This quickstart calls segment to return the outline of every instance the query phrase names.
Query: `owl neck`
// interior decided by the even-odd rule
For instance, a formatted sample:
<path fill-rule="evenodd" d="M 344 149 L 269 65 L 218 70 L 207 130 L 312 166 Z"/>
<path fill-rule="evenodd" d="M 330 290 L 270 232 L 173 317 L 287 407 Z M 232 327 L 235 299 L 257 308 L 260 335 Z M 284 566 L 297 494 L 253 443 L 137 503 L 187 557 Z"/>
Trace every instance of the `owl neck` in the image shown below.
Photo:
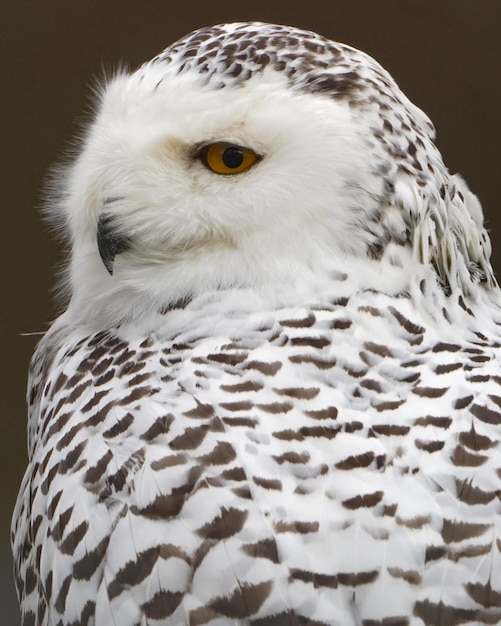
<path fill-rule="evenodd" d="M 329 258 L 321 254 L 299 262 L 293 257 L 274 262 L 264 258 L 240 258 L 218 251 L 189 260 L 182 259 L 168 263 L 135 263 L 128 259 L 117 257 L 113 275 L 109 275 L 100 261 L 93 256 L 89 262 L 97 264 L 94 270 L 73 275 L 72 295 L 67 314 L 74 324 L 83 324 L 93 330 L 104 330 L 127 322 L 155 324 L 153 320 L 171 310 L 186 306 L 190 301 L 209 301 L 218 293 L 239 294 L 242 310 L 252 310 L 256 303 L 263 309 L 273 309 L 293 306 L 307 306 L 315 303 L 349 299 L 358 293 L 383 293 L 395 298 L 412 299 L 415 310 L 438 325 L 461 322 L 475 325 L 478 318 L 492 315 L 498 308 L 498 292 L 489 292 L 480 288 L 474 294 L 446 293 L 432 268 L 420 264 L 414 259 L 410 250 L 401 247 L 393 251 L 390 247 L 384 257 L 378 260 L 342 256 Z"/>

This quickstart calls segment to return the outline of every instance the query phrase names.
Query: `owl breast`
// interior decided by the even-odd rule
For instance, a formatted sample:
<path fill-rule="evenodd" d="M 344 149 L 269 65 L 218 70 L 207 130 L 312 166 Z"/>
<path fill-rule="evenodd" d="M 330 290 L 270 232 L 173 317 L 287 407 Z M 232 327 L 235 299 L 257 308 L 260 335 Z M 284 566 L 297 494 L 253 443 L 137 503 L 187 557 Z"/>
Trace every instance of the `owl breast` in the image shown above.
<path fill-rule="evenodd" d="M 365 619 L 406 619 L 413 613 L 417 623 L 437 624 L 444 604 L 455 611 L 454 589 L 468 589 L 467 606 L 476 605 L 490 583 L 482 567 L 484 551 L 492 549 L 492 526 L 485 522 L 497 507 L 491 487 L 496 464 L 485 452 L 498 445 L 493 430 L 498 383 L 489 386 L 491 401 L 485 395 L 485 379 L 493 365 L 489 359 L 479 358 L 474 342 L 452 343 L 420 324 L 407 301 L 371 294 L 319 301 L 307 306 L 243 312 L 242 301 L 221 292 L 210 301 L 196 302 L 158 317 L 155 330 L 144 335 L 133 325 L 73 339 L 58 352 L 42 404 L 41 436 L 34 455 L 39 458 L 33 507 L 43 517 L 35 536 L 48 536 L 41 549 L 41 569 L 66 579 L 64 602 L 53 596 L 53 615 L 68 619 L 87 596 L 99 624 L 111 619 L 131 625 L 150 618 L 165 624 L 193 623 L 214 624 L 309 619 L 322 624 L 360 624 Z M 457 371 L 475 371 L 465 380 Z"/>

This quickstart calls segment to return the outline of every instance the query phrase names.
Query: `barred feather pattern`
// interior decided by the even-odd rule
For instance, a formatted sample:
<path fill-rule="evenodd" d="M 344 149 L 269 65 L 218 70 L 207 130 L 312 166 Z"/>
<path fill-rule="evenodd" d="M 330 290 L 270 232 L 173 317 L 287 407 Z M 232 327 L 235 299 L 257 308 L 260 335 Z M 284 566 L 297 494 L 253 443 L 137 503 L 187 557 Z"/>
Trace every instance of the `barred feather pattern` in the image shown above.
<path fill-rule="evenodd" d="M 435 332 L 416 315 L 410 298 L 367 292 L 312 302 L 308 305 L 261 310 L 254 293 L 217 292 L 159 316 L 155 332 L 139 334 L 133 324 L 85 336 L 73 329 L 54 351 L 49 371 L 33 379 L 32 396 L 41 398 L 30 469 L 15 531 L 18 583 L 25 607 L 24 624 L 122 624 L 204 625 L 239 624 L 383 625 L 496 624 L 501 618 L 499 502 L 501 395 L 498 346 L 487 335 L 469 329 L 461 338 L 446 320 Z M 45 357 L 47 346 L 42 343 L 33 363 Z"/>

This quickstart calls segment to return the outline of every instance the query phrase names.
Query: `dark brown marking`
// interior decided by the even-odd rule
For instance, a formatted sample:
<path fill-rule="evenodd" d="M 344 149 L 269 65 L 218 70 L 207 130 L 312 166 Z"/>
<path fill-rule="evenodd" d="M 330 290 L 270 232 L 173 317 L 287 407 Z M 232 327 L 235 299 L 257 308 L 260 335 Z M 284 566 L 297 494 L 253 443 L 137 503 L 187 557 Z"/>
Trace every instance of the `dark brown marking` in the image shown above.
<path fill-rule="evenodd" d="M 89 379 L 88 379 L 76 387 L 74 387 L 72 391 L 68 397 L 62 399 L 65 405 L 71 404 L 82 395 L 82 394 L 93 382 Z M 56 410 L 56 414 L 60 411 Z"/>
<path fill-rule="evenodd" d="M 280 320 L 279 322 L 283 327 L 300 328 L 310 327 L 314 325 L 316 321 L 316 319 L 313 313 L 309 313 L 305 318 L 297 319 Z"/>
<path fill-rule="evenodd" d="M 193 450 L 199 447 L 199 446 L 207 435 L 208 427 L 206 424 L 199 427 L 186 428 L 183 434 L 179 435 L 170 442 L 170 448 L 174 450 Z"/>
<path fill-rule="evenodd" d="M 404 616 L 390 616 L 392 617 L 387 617 L 380 620 L 367 619 L 363 619 L 360 626 L 409 626 L 410 622 L 409 618 Z"/>
<path fill-rule="evenodd" d="M 469 583 L 465 586 L 468 594 L 474 601 L 484 607 L 497 609 L 498 614 L 501 613 L 499 610 L 501 606 L 501 593 L 491 587 L 490 580 L 484 585 L 477 583 Z"/>
<path fill-rule="evenodd" d="M 319 388 L 307 388 L 295 387 L 293 388 L 273 388 L 273 391 L 279 395 L 291 397 L 291 398 L 309 400 L 315 398 L 320 392 Z"/>
<path fill-rule="evenodd" d="M 53 480 L 58 471 L 59 463 L 55 463 L 51 468 L 47 474 L 41 486 L 41 490 L 44 495 L 47 495 Z"/>
<path fill-rule="evenodd" d="M 207 607 L 201 607 L 190 611 L 189 617 L 189 626 L 203 626 L 208 623 L 212 620 L 217 618 L 218 614 L 213 610 Z"/>
<path fill-rule="evenodd" d="M 308 452 L 299 453 L 293 452 L 286 452 L 281 455 L 277 456 L 271 456 L 280 465 L 286 462 L 293 464 L 306 464 L 310 460 L 310 456 Z"/>
<path fill-rule="evenodd" d="M 255 543 L 244 544 L 241 548 L 241 550 L 253 558 L 264 558 L 269 560 L 274 563 L 279 563 L 277 546 L 275 540 L 271 538 L 268 539 L 264 539 Z"/>
<path fill-rule="evenodd" d="M 413 615 L 423 620 L 424 626 L 435 626 L 439 624 L 443 624 L 449 626 L 457 626 L 469 624 L 481 625 L 481 623 L 488 624 L 498 624 L 501 617 L 501 611 L 497 611 L 496 613 L 489 616 L 486 612 L 482 612 L 478 609 L 463 609 L 446 605 L 441 602 L 435 603 L 429 600 L 420 600 L 415 603 Z"/>
<path fill-rule="evenodd" d="M 55 601 L 54 606 L 58 613 L 63 614 L 65 610 L 67 597 L 73 577 L 70 573 L 61 583 L 59 588 L 59 592 Z"/>
<path fill-rule="evenodd" d="M 494 447 L 498 445 L 498 440 L 491 440 L 489 437 L 478 434 L 475 429 L 473 424 L 469 432 L 461 432 L 458 439 L 460 443 L 474 451 L 487 450 Z"/>
<path fill-rule="evenodd" d="M 69 445 L 78 432 L 83 428 L 83 423 L 80 422 L 71 428 L 61 437 L 56 445 L 56 448 L 59 452 Z"/>
<path fill-rule="evenodd" d="M 399 323 L 408 333 L 417 335 L 421 335 L 425 332 L 425 328 L 416 324 L 410 320 L 402 314 L 401 314 L 395 307 L 391 306 L 387 308 Z"/>
<path fill-rule="evenodd" d="M 471 376 L 466 376 L 466 380 L 467 380 L 473 383 L 484 383 L 489 381 L 491 376 L 487 375 L 473 375 Z"/>
<path fill-rule="evenodd" d="M 384 317 L 384 314 L 378 309 L 374 307 L 370 306 L 359 306 L 357 309 L 359 312 L 366 313 L 374 317 Z"/>
<path fill-rule="evenodd" d="M 294 337 L 290 339 L 291 345 L 296 346 L 307 346 L 318 349 L 321 349 L 331 344 L 330 340 L 324 337 L 313 337 L 305 336 L 303 337 Z"/>
<path fill-rule="evenodd" d="M 330 426 L 321 426 L 301 427 L 299 432 L 302 437 L 314 437 L 332 439 L 341 431 L 341 426 L 338 424 Z"/>
<path fill-rule="evenodd" d="M 457 466 L 478 467 L 483 464 L 487 460 L 488 456 L 478 455 L 474 454 L 470 452 L 462 445 L 457 445 L 451 457 L 451 461 Z"/>
<path fill-rule="evenodd" d="M 63 554 L 73 555 L 75 550 L 86 534 L 89 527 L 89 521 L 84 521 L 73 529 L 66 537 L 62 542 L 60 546 L 60 549 Z"/>
<path fill-rule="evenodd" d="M 248 400 L 247 401 L 225 402 L 220 404 L 219 406 L 224 409 L 231 412 L 246 411 L 250 411 L 254 407 L 254 403 Z"/>
<path fill-rule="evenodd" d="M 267 376 L 273 376 L 282 368 L 282 363 L 278 361 L 269 363 L 260 361 L 250 361 L 245 364 L 245 369 L 253 369 L 258 371 Z"/>
<path fill-rule="evenodd" d="M 147 442 L 151 442 L 161 436 L 167 434 L 170 430 L 170 428 L 175 419 L 173 415 L 169 414 L 164 416 L 158 417 L 148 430 L 141 435 L 141 439 Z"/>
<path fill-rule="evenodd" d="M 490 393 L 488 397 L 498 406 L 501 407 L 501 397 L 496 395 L 491 394 Z"/>
<path fill-rule="evenodd" d="M 221 515 L 215 518 L 197 530 L 197 534 L 205 539 L 210 539 L 219 540 L 226 539 L 239 532 L 243 527 L 248 515 L 248 511 L 244 511 L 234 508 L 229 508 L 221 507 Z"/>
<path fill-rule="evenodd" d="M 97 405 L 102 398 L 107 396 L 109 392 L 107 389 L 103 389 L 94 393 L 92 398 L 81 408 L 81 413 L 87 413 Z"/>
<path fill-rule="evenodd" d="M 332 321 L 330 325 L 330 328 L 336 330 L 345 330 L 351 327 L 353 323 L 349 320 L 344 318 L 340 318 Z"/>
<path fill-rule="evenodd" d="M 367 374 L 368 370 L 366 366 L 364 365 L 353 365 L 349 366 L 344 364 L 343 368 L 351 377 L 356 378 L 361 378 Z"/>
<path fill-rule="evenodd" d="M 394 517 L 397 510 L 398 506 L 397 504 L 393 504 L 389 505 L 384 505 L 383 508 L 383 515 L 386 516 L 390 517 Z"/>
<path fill-rule="evenodd" d="M 104 560 L 110 537 L 106 536 L 101 541 L 94 550 L 87 552 L 83 558 L 73 564 L 73 575 L 76 580 L 89 580 L 99 568 L 104 566 Z"/>
<path fill-rule="evenodd" d="M 309 417 L 318 420 L 329 419 L 336 420 L 338 413 L 338 409 L 332 406 L 324 409 L 308 411 L 303 412 Z"/>
<path fill-rule="evenodd" d="M 47 509 L 47 516 L 49 520 L 52 520 L 54 514 L 57 509 L 60 500 L 63 493 L 62 489 L 53 496 Z"/>
<path fill-rule="evenodd" d="M 225 465 L 235 460 L 236 456 L 235 450 L 230 443 L 222 441 L 224 442 L 217 442 L 216 446 L 210 453 L 197 457 L 198 462 L 205 465 Z"/>
<path fill-rule="evenodd" d="M 384 493 L 381 491 L 377 491 L 370 494 L 359 495 L 348 499 L 343 501 L 342 504 L 344 507 L 350 510 L 355 510 L 361 508 L 368 508 L 372 507 L 376 505 L 382 500 Z"/>
<path fill-rule="evenodd" d="M 456 344 L 452 344 L 443 342 L 439 342 L 433 347 L 432 351 L 435 352 L 456 352 L 460 350 L 461 350 L 461 346 Z"/>
<path fill-rule="evenodd" d="M 282 482 L 277 479 L 270 479 L 257 477 L 253 477 L 253 482 L 257 485 L 269 490 L 282 490 Z"/>
<path fill-rule="evenodd" d="M 35 572 L 34 568 L 29 565 L 28 566 L 25 573 L 24 588 L 24 593 L 28 596 L 35 588 L 38 582 L 38 577 Z M 20 580 L 21 586 L 23 583 Z"/>
<path fill-rule="evenodd" d="M 413 393 L 421 397 L 433 398 L 437 398 L 441 397 L 448 391 L 448 387 L 443 388 L 421 387 L 414 387 L 412 390 Z"/>
<path fill-rule="evenodd" d="M 63 373 L 65 372 L 61 372 L 53 385 L 51 390 L 52 394 L 56 395 L 63 387 L 69 378 Z"/>
<path fill-rule="evenodd" d="M 83 440 L 72 449 L 60 463 L 59 465 L 58 472 L 63 475 L 73 468 L 79 459 L 82 453 L 85 449 L 87 445 L 87 440 Z"/>
<path fill-rule="evenodd" d="M 178 514 L 182 508 L 186 499 L 186 496 L 193 492 L 202 473 L 202 468 L 199 466 L 193 466 L 189 472 L 185 483 L 178 487 L 173 487 L 170 494 L 160 494 L 149 504 L 142 508 L 135 506 L 131 506 L 130 510 L 133 514 L 145 516 L 150 519 L 168 519 Z"/>
<path fill-rule="evenodd" d="M 444 541 L 447 544 L 464 541 L 463 540 L 481 536 L 492 527 L 488 524 L 469 523 L 460 521 L 445 519 L 443 523 L 441 534 Z"/>
<path fill-rule="evenodd" d="M 130 476 L 137 472 L 144 463 L 144 458 L 145 452 L 143 448 L 134 452 L 114 474 L 108 475 L 107 480 L 107 489 L 102 491 L 99 498 L 105 499 L 111 495 L 112 491 L 119 492 L 122 490 Z"/>
<path fill-rule="evenodd" d="M 404 570 L 400 568 L 396 567 L 388 567 L 388 572 L 392 577 L 405 580 L 407 582 L 412 585 L 420 585 L 422 580 L 422 576 L 416 571 L 408 570 Z"/>
<path fill-rule="evenodd" d="M 415 426 L 432 426 L 445 429 L 446 430 L 450 427 L 452 423 L 452 419 L 449 417 L 434 416 L 429 415 L 417 418 L 414 423 Z"/>
<path fill-rule="evenodd" d="M 392 401 L 385 401 L 379 402 L 375 400 L 371 400 L 371 405 L 379 412 L 389 411 L 393 411 L 397 409 L 407 401 L 404 399 L 400 400 Z"/>
<path fill-rule="evenodd" d="M 112 380 L 115 376 L 115 371 L 112 367 L 112 369 L 110 369 L 104 374 L 95 380 L 94 385 L 96 387 L 100 386 L 107 383 Z"/>
<path fill-rule="evenodd" d="M 437 365 L 434 371 L 438 375 L 446 374 L 461 368 L 463 364 L 459 363 L 451 363 L 449 364 Z"/>
<path fill-rule="evenodd" d="M 186 459 L 185 455 L 178 453 L 180 454 L 175 454 L 164 457 L 156 461 L 151 462 L 151 468 L 155 471 L 159 471 L 168 467 L 174 467 L 172 466 L 182 465 L 186 463 Z"/>
<path fill-rule="evenodd" d="M 232 492 L 238 497 L 243 499 L 250 500 L 252 499 L 252 495 L 250 491 L 248 486 L 244 486 L 242 487 L 236 487 L 231 489 Z"/>
<path fill-rule="evenodd" d="M 238 619 L 244 619 L 250 617 L 257 612 L 272 591 L 273 585 L 273 581 L 268 581 L 254 585 L 244 583 L 239 585 L 230 595 L 224 597 L 220 597 L 210 602 L 209 607 L 221 615 L 229 618 Z"/>
<path fill-rule="evenodd" d="M 97 364 L 92 368 L 91 372 L 93 376 L 98 377 L 104 374 L 108 369 L 111 365 L 113 361 L 113 357 L 107 357 L 109 358 L 104 358 L 97 362 Z"/>
<path fill-rule="evenodd" d="M 392 357 L 394 356 L 392 352 L 389 347 L 379 344 L 372 342 L 366 342 L 363 347 L 368 351 L 385 358 Z"/>
<path fill-rule="evenodd" d="M 371 427 L 372 431 L 380 435 L 389 436 L 403 436 L 407 435 L 410 430 L 410 426 L 404 426 L 393 424 L 376 424 Z"/>
<path fill-rule="evenodd" d="M 478 505 L 476 504 L 484 505 L 489 503 L 496 497 L 500 497 L 500 491 L 485 491 L 477 487 L 474 487 L 469 479 L 456 481 L 457 496 L 459 500 L 470 505 Z"/>
<path fill-rule="evenodd" d="M 107 430 L 102 433 L 103 438 L 112 438 L 116 437 L 126 431 L 129 427 L 134 421 L 134 418 L 131 413 L 127 413 L 126 415 L 119 420 L 111 427 Z"/>
<path fill-rule="evenodd" d="M 121 406 L 130 404 L 146 396 L 154 394 L 154 390 L 148 386 L 144 387 L 138 387 L 134 389 L 126 396 L 121 399 L 120 402 Z"/>
<path fill-rule="evenodd" d="M 470 410 L 473 415 L 483 422 L 494 425 L 501 425 L 501 414 L 497 411 L 489 409 L 487 407 L 476 404 L 473 404 Z"/>
<path fill-rule="evenodd" d="M 377 393 L 382 393 L 383 391 L 381 385 L 378 381 L 368 378 L 367 378 L 360 383 L 360 387 L 368 389 L 373 391 Z"/>
<path fill-rule="evenodd" d="M 129 350 L 126 346 L 124 350 L 115 357 L 114 364 L 118 366 L 123 365 L 128 361 L 130 362 L 133 367 L 134 364 L 134 360 L 129 361 L 129 359 L 134 359 L 136 354 L 134 350 Z"/>
<path fill-rule="evenodd" d="M 72 416 L 74 412 L 69 411 L 66 413 L 61 413 L 51 426 L 47 432 L 47 439 L 51 438 L 54 434 L 63 432 L 65 426 Z"/>
<path fill-rule="evenodd" d="M 460 398 L 455 401 L 454 408 L 457 409 L 462 409 L 467 407 L 473 400 L 473 396 L 471 394 L 470 396 L 466 396 L 462 398 Z"/>
<path fill-rule="evenodd" d="M 350 470 L 370 466 L 374 462 L 375 456 L 373 452 L 369 452 L 347 457 L 343 460 L 335 464 L 335 468 L 343 470 Z"/>
<path fill-rule="evenodd" d="M 353 421 L 344 424 L 343 427 L 344 432 L 350 433 L 357 432 L 363 429 L 363 425 L 361 422 L 357 421 Z"/>
<path fill-rule="evenodd" d="M 416 439 L 413 444 L 419 449 L 425 451 L 429 453 L 434 453 L 444 448 L 445 442 L 441 441 L 428 440 Z"/>
<path fill-rule="evenodd" d="M 370 570 L 372 571 L 353 573 L 338 573 L 338 579 L 339 583 L 345 586 L 355 587 L 371 583 L 375 581 L 379 576 L 379 572 L 376 570 Z"/>
<path fill-rule="evenodd" d="M 274 528 L 277 533 L 284 533 L 307 534 L 315 532 L 318 532 L 319 526 L 319 522 L 314 522 L 294 521 L 290 522 L 282 521 L 278 521 L 274 523 Z"/>
<path fill-rule="evenodd" d="M 481 545 L 473 544 L 475 545 L 469 545 L 463 548 L 459 548 L 455 550 L 449 547 L 448 553 L 448 557 L 451 561 L 458 562 L 466 558 L 474 558 L 485 555 L 490 553 L 492 549 L 492 544 L 489 540 L 487 544 Z"/>
<path fill-rule="evenodd" d="M 241 426 L 245 427 L 254 428 L 259 423 L 257 419 L 248 417 L 222 417 L 223 423 L 229 425 L 227 426 L 236 427 Z"/>
<path fill-rule="evenodd" d="M 446 547 L 438 546 L 431 546 L 426 549 L 425 558 L 425 563 L 426 563 L 443 558 L 447 553 Z"/>
<path fill-rule="evenodd" d="M 108 593 L 111 600 L 129 588 L 137 585 L 147 578 L 151 573 L 159 558 L 163 559 L 174 558 L 178 558 L 183 560 L 188 563 L 190 562 L 189 558 L 183 550 L 171 544 L 161 544 L 138 553 L 137 552 L 135 561 L 128 561 L 117 573 L 114 580 L 108 585 Z"/>
<path fill-rule="evenodd" d="M 295 568 L 290 568 L 290 581 L 300 580 L 306 583 L 311 583 L 315 588 L 324 587 L 335 589 L 338 587 L 338 579 L 337 575 L 322 574 Z"/>
<path fill-rule="evenodd" d="M 56 542 L 61 540 L 65 529 L 67 525 L 71 518 L 73 511 L 73 505 L 59 515 L 58 522 L 54 526 L 51 531 L 51 536 Z"/>
<path fill-rule="evenodd" d="M 272 616 L 249 620 L 249 626 L 330 626 L 330 624 L 316 620 L 312 620 L 298 615 L 294 612 L 289 611 L 283 613 L 271 615 Z"/>
<path fill-rule="evenodd" d="M 431 520 L 430 516 L 426 515 L 427 516 L 417 516 L 410 518 L 404 518 L 400 516 L 396 516 L 395 520 L 398 525 L 404 526 L 411 529 L 422 529 L 425 525 L 430 524 Z"/>
<path fill-rule="evenodd" d="M 227 385 L 221 385 L 220 389 L 227 392 L 234 393 L 250 392 L 257 391 L 261 390 L 264 386 L 264 384 L 253 381 L 246 381 L 244 382 L 235 384 Z"/>
<path fill-rule="evenodd" d="M 235 352 L 233 353 L 215 353 L 207 355 L 208 359 L 215 362 L 229 365 L 234 366 L 239 364 L 246 360 L 248 353 L 246 352 Z"/>
<path fill-rule="evenodd" d="M 184 592 L 171 592 L 163 590 L 156 593 L 154 597 L 148 602 L 142 605 L 141 607 L 146 617 L 155 620 L 164 619 L 171 615 L 176 609 L 184 598 Z"/>
<path fill-rule="evenodd" d="M 267 413 L 274 414 L 282 414 L 287 413 L 293 409 L 293 404 L 286 402 L 271 402 L 273 403 L 259 404 L 255 404 L 258 408 Z"/>
<path fill-rule="evenodd" d="M 86 473 L 84 477 L 84 482 L 88 484 L 92 484 L 100 480 L 106 470 L 109 463 L 113 457 L 111 450 L 107 450 L 105 454 L 101 458 L 95 465 L 87 469 Z"/>
<path fill-rule="evenodd" d="M 187 417 L 198 419 L 208 419 L 214 415 L 214 410 L 212 406 L 213 405 L 203 404 L 195 398 L 194 399 L 197 405 L 196 407 L 190 410 L 182 413 Z"/>
<path fill-rule="evenodd" d="M 162 519 L 169 519 L 179 514 L 184 504 L 186 497 L 185 493 L 174 493 L 170 495 L 157 495 L 153 502 L 144 507 L 140 508 L 136 506 L 131 506 L 130 511 L 135 515 L 143 516 L 149 519 L 157 520 Z"/>
<path fill-rule="evenodd" d="M 295 356 L 290 356 L 289 361 L 296 364 L 300 364 L 304 363 L 311 364 L 321 370 L 332 369 L 336 364 L 336 359 L 330 358 L 317 358 L 307 355 L 299 355 Z"/>

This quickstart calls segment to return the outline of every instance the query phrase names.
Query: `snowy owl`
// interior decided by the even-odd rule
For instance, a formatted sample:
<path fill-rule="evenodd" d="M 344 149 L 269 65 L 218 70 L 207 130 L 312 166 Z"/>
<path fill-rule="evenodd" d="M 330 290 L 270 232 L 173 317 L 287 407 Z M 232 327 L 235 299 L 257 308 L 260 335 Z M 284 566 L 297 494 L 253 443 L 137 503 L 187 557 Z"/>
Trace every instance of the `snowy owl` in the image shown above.
<path fill-rule="evenodd" d="M 51 209 L 55 223 L 66 231 L 71 251 L 65 283 L 69 304 L 41 341 L 33 357 L 29 385 L 29 463 L 14 512 L 12 536 L 16 578 L 24 626 L 239 626 L 439 626 L 497 624 L 501 622 L 501 367 L 501 298 L 490 264 L 490 245 L 479 203 L 460 176 L 449 174 L 434 143 L 434 129 L 427 116 L 404 96 L 388 73 L 366 54 L 300 29 L 257 23 L 239 23 L 203 28 L 187 35 L 133 73 L 118 73 L 102 90 L 97 111 L 77 158 L 61 177 L 61 190 Z"/>

